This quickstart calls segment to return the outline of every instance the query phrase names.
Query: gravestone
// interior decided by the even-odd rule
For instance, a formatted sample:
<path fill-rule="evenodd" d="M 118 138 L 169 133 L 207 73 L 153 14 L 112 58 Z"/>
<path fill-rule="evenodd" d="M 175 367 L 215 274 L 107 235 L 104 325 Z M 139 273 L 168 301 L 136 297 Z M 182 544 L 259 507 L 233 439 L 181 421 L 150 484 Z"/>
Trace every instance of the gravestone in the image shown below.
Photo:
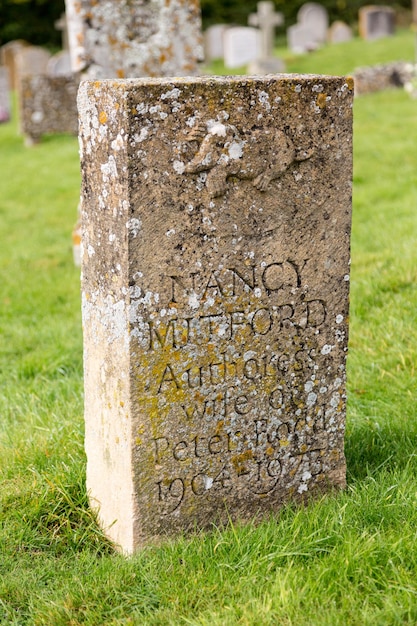
<path fill-rule="evenodd" d="M 56 20 L 54 25 L 56 30 L 58 30 L 62 32 L 62 47 L 64 51 L 68 50 L 69 48 L 68 34 L 66 14 L 62 13 L 59 19 L 60 20 Z"/>
<path fill-rule="evenodd" d="M 250 27 L 231 27 L 224 32 L 224 61 L 225 67 L 230 69 L 244 66 L 258 58 L 260 54 L 260 34 L 257 29 Z"/>
<path fill-rule="evenodd" d="M 349 244 L 351 204 L 353 81 L 342 77 L 285 75 L 265 78 L 225 77 L 82 82 L 78 97 L 83 188 L 82 223 L 83 305 L 87 486 L 93 508 L 98 508 L 100 523 L 112 539 L 127 553 L 167 535 L 235 520 L 257 519 L 278 510 L 285 501 L 298 501 L 345 484 L 344 432 L 345 410 L 345 367 L 348 328 Z"/>
<path fill-rule="evenodd" d="M 27 46 L 19 49 L 16 54 L 15 63 L 18 89 L 19 87 L 19 81 L 25 76 L 34 76 L 43 74 L 47 72 L 47 65 L 51 56 L 49 52 L 43 48 L 38 46 Z"/>
<path fill-rule="evenodd" d="M 348 42 L 353 38 L 353 33 L 351 27 L 343 21 L 335 21 L 329 29 L 328 38 L 330 43 L 334 44 Z"/>
<path fill-rule="evenodd" d="M 0 49 L 0 64 L 8 68 L 9 72 L 10 87 L 13 91 L 17 88 L 16 63 L 16 56 L 19 50 L 29 45 L 28 43 L 23 40 L 13 40 L 3 45 Z"/>
<path fill-rule="evenodd" d="M 181 0 L 120 0 L 116 3 L 112 0 L 66 0 L 67 25 L 73 72 L 82 72 L 84 76 L 101 78 L 151 76 L 179 76 L 196 74 L 198 70 L 198 63 L 203 57 L 200 8 L 198 0 L 185 1 Z"/>
<path fill-rule="evenodd" d="M 63 76 L 72 74 L 71 61 L 70 54 L 68 50 L 62 50 L 54 55 L 48 60 L 47 69 L 47 74 L 53 76 Z"/>
<path fill-rule="evenodd" d="M 311 29 L 298 23 L 291 26 L 287 29 L 287 36 L 288 46 L 292 52 L 300 54 L 316 50 L 319 46 L 317 41 Z"/>
<path fill-rule="evenodd" d="M 265 1 L 257 3 L 257 13 L 249 14 L 249 25 L 258 27 L 260 31 L 260 57 L 250 64 L 249 73 L 255 74 L 276 73 L 285 71 L 285 65 L 283 61 L 273 56 L 274 48 L 275 28 L 283 24 L 284 20 L 283 14 L 274 12 L 274 3 L 270 1 Z"/>
<path fill-rule="evenodd" d="M 327 11 L 322 5 L 312 2 L 304 5 L 300 8 L 297 14 L 297 23 L 287 29 L 288 44 L 291 50 L 298 53 L 308 52 L 316 49 L 321 45 L 325 43 L 327 39 L 328 21 L 328 15 Z"/>
<path fill-rule="evenodd" d="M 20 102 L 20 117 L 21 130 L 25 137 L 25 143 L 29 146 L 38 142 L 43 135 L 47 134 L 66 133 L 76 135 L 78 130 L 77 91 L 79 83 L 79 78 L 73 75 L 59 76 L 44 75 L 22 77 L 21 88 L 23 96 Z"/>
<path fill-rule="evenodd" d="M 383 37 L 393 35 L 395 31 L 395 12 L 393 8 L 386 6 L 369 5 L 359 8 L 359 32 L 361 37 L 368 40 L 374 40 Z"/>
<path fill-rule="evenodd" d="M 6 122 L 10 120 L 11 114 L 10 91 L 9 76 L 9 72 L 7 67 L 0 66 L 0 123 Z"/>
<path fill-rule="evenodd" d="M 224 33 L 228 26 L 224 24 L 216 24 L 208 27 L 204 33 L 204 44 L 205 60 L 210 61 L 218 59 L 223 59 L 224 55 L 224 48 L 223 41 Z"/>

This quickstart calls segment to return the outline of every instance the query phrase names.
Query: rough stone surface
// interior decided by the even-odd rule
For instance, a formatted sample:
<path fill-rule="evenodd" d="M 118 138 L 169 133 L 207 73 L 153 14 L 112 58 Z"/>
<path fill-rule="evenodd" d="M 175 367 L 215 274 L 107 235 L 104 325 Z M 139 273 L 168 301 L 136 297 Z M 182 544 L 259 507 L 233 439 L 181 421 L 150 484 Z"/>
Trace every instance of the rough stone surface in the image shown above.
<path fill-rule="evenodd" d="M 66 0 L 67 21 L 73 71 L 82 72 L 85 76 L 93 78 L 114 78 L 152 76 L 172 76 L 193 75 L 197 73 L 198 63 L 203 57 L 200 8 L 198 0 L 169 0 L 120 0 L 116 2 L 109 0 Z"/>
<path fill-rule="evenodd" d="M 58 76 L 39 75 L 22 77 L 19 102 L 21 129 L 25 136 L 27 143 L 36 143 L 44 134 L 53 133 L 63 133 L 78 134 L 77 91 L 80 79 L 75 75 L 63 76 Z"/>
<path fill-rule="evenodd" d="M 345 362 L 347 350 L 352 153 L 352 80 L 340 77 L 284 75 L 260 78 L 218 78 L 82 82 L 79 90 L 80 140 L 83 185 L 82 240 L 87 486 L 107 534 L 126 552 L 184 530 L 208 527 L 213 523 L 260 518 L 290 500 L 298 501 L 345 483 L 344 433 L 345 411 Z"/>
<path fill-rule="evenodd" d="M 412 79 L 414 69 L 412 64 L 402 61 L 361 68 L 354 71 L 355 95 L 360 95 L 380 91 L 391 88 L 402 88 Z"/>

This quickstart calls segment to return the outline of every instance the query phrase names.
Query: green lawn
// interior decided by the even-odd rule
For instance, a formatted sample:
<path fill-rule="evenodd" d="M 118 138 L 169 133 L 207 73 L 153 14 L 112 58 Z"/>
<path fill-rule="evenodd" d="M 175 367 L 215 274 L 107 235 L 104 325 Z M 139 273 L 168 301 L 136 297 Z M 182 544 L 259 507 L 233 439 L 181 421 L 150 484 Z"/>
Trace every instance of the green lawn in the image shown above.
<path fill-rule="evenodd" d="M 15 121 L 0 128 L 0 625 L 69 625 L 334 626 L 377 626 L 417 624 L 417 429 L 416 408 L 417 330 L 417 104 L 403 90 L 397 90 L 360 97 L 355 101 L 354 180 L 351 291 L 351 320 L 348 384 L 349 391 L 346 443 L 348 488 L 303 508 L 287 507 L 275 518 L 258 526 L 222 528 L 148 549 L 127 560 L 114 552 L 99 531 L 88 508 L 84 482 L 85 460 L 83 449 L 82 352 L 79 294 L 79 273 L 72 263 L 71 231 L 75 221 L 80 181 L 76 138 L 51 136 L 32 149 L 25 148 Z M 359 66 L 395 59 L 414 59 L 414 35 L 405 31 L 394 38 L 368 43 L 357 40 L 307 56 L 288 58 L 289 69 L 302 72 L 347 73 Z"/>

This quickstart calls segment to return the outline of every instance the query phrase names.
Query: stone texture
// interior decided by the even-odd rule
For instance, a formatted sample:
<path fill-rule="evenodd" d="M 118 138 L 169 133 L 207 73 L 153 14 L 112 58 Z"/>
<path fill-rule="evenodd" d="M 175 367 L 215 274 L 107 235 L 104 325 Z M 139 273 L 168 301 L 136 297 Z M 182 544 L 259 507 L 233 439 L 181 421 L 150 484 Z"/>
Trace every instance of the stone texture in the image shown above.
<path fill-rule="evenodd" d="M 361 95 L 393 88 L 402 88 L 412 79 L 414 70 L 413 65 L 403 61 L 399 61 L 390 63 L 356 69 L 353 76 L 355 85 L 355 95 Z"/>
<path fill-rule="evenodd" d="M 43 134 L 54 133 L 65 133 L 78 134 L 77 91 L 80 79 L 75 76 L 54 76 L 40 75 L 38 76 L 27 76 L 22 79 L 20 93 L 20 115 L 21 129 L 26 139 L 26 144 L 37 143 Z"/>
<path fill-rule="evenodd" d="M 82 224 L 82 287 L 84 343 L 87 484 L 91 500 L 108 535 L 127 553 L 165 536 L 219 522 L 260 518 L 290 500 L 299 501 L 345 483 L 344 433 L 345 411 L 345 363 L 347 350 L 352 154 L 352 80 L 341 77 L 284 75 L 264 78 L 204 78 L 82 82 L 78 93 L 83 191 Z"/>
<path fill-rule="evenodd" d="M 173 76 L 192 75 L 197 73 L 197 64 L 203 57 L 200 8 L 198 0 L 170 0 L 120 0 L 116 2 L 109 0 L 66 0 L 67 24 L 73 72 L 82 72 L 85 76 L 93 78 L 102 78 L 156 76 Z"/>

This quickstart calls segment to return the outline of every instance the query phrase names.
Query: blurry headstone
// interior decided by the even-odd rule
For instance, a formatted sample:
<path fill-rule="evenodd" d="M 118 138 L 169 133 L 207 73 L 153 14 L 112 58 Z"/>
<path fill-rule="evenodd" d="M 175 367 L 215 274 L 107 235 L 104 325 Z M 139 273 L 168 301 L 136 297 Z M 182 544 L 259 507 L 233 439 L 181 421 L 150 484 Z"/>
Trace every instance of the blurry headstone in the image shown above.
<path fill-rule="evenodd" d="M 326 42 L 327 38 L 328 25 L 329 23 L 327 10 L 321 5 L 317 3 L 311 2 L 303 5 L 299 10 L 297 16 L 297 23 L 287 29 L 288 45 L 292 51 L 300 53 L 314 50 Z"/>
<path fill-rule="evenodd" d="M 329 27 L 328 38 L 330 43 L 334 44 L 341 43 L 349 41 L 353 38 L 353 34 L 352 29 L 349 25 L 342 21 L 336 21 Z"/>
<path fill-rule="evenodd" d="M 160 0 L 120 0 L 116 2 L 109 0 L 66 0 L 67 23 L 73 72 L 82 72 L 85 77 L 104 78 L 115 78 L 149 76 L 176 76 L 197 74 L 198 63 L 203 57 L 200 8 L 198 0 L 187 2 L 180 0 L 172 0 L 168 2 Z"/>
<path fill-rule="evenodd" d="M 13 91 L 17 88 L 16 65 L 16 56 L 18 52 L 23 48 L 29 46 L 27 42 L 23 40 L 14 40 L 8 42 L 0 48 L 0 64 L 6 66 L 9 71 L 10 86 Z"/>
<path fill-rule="evenodd" d="M 368 40 L 372 40 L 392 35 L 395 33 L 395 13 L 394 9 L 388 6 L 383 6 L 370 5 L 359 8 L 359 32 L 361 37 Z"/>
<path fill-rule="evenodd" d="M 52 76 L 72 75 L 70 54 L 68 50 L 64 50 L 57 53 L 50 58 L 47 65 L 47 73 Z"/>
<path fill-rule="evenodd" d="M 0 123 L 6 122 L 10 120 L 11 114 L 10 92 L 9 75 L 9 71 L 7 67 L 0 66 Z"/>
<path fill-rule="evenodd" d="M 224 24 L 211 25 L 213 26 L 208 27 L 204 33 L 204 44 L 205 60 L 210 61 L 218 59 L 223 59 L 224 55 L 224 46 L 223 41 L 224 33 L 228 26 Z"/>
<path fill-rule="evenodd" d="M 68 50 L 69 48 L 68 36 L 67 23 L 66 14 L 62 12 L 61 18 L 60 16 L 59 20 L 55 21 L 55 29 L 61 31 L 62 33 L 62 46 L 63 50 Z"/>
<path fill-rule="evenodd" d="M 76 135 L 78 131 L 78 116 L 76 100 L 79 78 L 73 75 L 61 76 L 51 76 L 43 75 L 23 77 L 21 84 L 22 97 L 20 105 L 21 109 L 21 129 L 25 136 L 26 145 L 31 145 L 39 141 L 42 135 L 57 133 L 68 133 Z"/>
<path fill-rule="evenodd" d="M 231 27 L 224 32 L 224 61 L 225 67 L 230 69 L 244 66 L 260 57 L 261 46 L 259 29 L 249 27 Z"/>

